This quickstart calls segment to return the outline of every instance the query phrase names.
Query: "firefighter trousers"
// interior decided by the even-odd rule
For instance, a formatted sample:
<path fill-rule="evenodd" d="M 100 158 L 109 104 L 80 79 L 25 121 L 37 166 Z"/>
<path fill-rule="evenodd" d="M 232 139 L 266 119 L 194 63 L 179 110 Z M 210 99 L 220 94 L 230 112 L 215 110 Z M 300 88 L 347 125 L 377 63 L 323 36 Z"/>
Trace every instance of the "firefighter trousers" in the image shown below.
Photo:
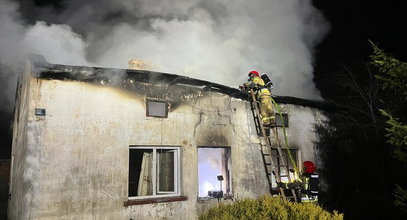
<path fill-rule="evenodd" d="M 260 98 L 260 112 L 262 120 L 263 125 L 266 126 L 270 126 L 270 125 L 275 123 L 275 117 L 272 105 L 272 103 L 270 95 L 260 95 L 259 100 Z"/>

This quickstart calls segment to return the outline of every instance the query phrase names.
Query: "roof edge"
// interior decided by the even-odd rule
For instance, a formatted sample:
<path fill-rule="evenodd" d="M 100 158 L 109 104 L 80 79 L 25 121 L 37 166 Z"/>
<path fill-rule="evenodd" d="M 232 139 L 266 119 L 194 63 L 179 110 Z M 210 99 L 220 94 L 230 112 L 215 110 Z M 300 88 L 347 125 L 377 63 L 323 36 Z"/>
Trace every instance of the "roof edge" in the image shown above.
<path fill-rule="evenodd" d="M 243 100 L 248 100 L 248 96 L 240 91 L 239 89 L 212 82 L 207 81 L 174 74 L 142 70 L 123 69 L 98 67 L 77 66 L 54 64 L 48 63 L 43 56 L 34 54 L 29 54 L 29 62 L 33 65 L 31 75 L 37 78 L 80 81 L 93 82 L 104 80 L 108 81 L 112 79 L 118 80 L 127 78 L 131 78 L 140 82 L 153 83 L 163 83 L 171 85 L 181 84 L 182 85 L 189 85 L 204 90 L 222 93 Z M 288 96 L 272 96 L 277 103 L 291 104 L 298 105 L 326 110 L 333 110 L 338 108 L 334 103 L 325 101 L 313 100 L 306 99 Z"/>

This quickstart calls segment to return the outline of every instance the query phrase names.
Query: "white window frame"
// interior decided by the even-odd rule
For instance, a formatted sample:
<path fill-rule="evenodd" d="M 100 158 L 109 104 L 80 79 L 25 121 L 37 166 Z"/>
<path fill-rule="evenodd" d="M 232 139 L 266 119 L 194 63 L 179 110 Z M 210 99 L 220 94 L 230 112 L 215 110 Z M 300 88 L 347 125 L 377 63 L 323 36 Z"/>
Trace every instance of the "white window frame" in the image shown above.
<path fill-rule="evenodd" d="M 177 163 L 178 159 L 178 151 L 174 149 L 173 150 L 169 149 L 165 149 L 168 150 L 169 150 L 174 153 L 174 169 L 174 191 L 161 191 L 159 187 L 160 186 L 159 182 L 160 183 L 159 175 L 158 175 L 160 172 L 159 167 L 160 169 L 160 160 L 157 160 L 156 166 L 158 171 L 156 177 L 157 175 L 157 182 L 156 180 L 157 188 L 157 193 L 155 194 L 170 194 L 177 193 L 178 189 L 177 191 L 178 180 L 177 180 L 179 175 L 177 171 L 179 166 Z M 154 158 L 153 161 L 154 163 Z M 162 149 L 161 147 L 160 149 Z M 156 155 L 157 157 L 157 154 Z"/>
<path fill-rule="evenodd" d="M 142 196 L 128 196 L 129 199 L 135 199 L 154 198 L 174 196 L 180 196 L 181 186 L 180 175 L 181 177 L 180 156 L 180 147 L 153 146 L 130 146 L 129 151 L 133 149 L 136 150 L 153 150 L 153 160 L 152 175 L 153 191 L 152 195 Z M 159 170 L 159 166 L 157 158 L 157 150 L 171 150 L 174 154 L 174 191 L 159 191 L 158 186 L 159 188 L 159 178 L 158 174 Z"/>

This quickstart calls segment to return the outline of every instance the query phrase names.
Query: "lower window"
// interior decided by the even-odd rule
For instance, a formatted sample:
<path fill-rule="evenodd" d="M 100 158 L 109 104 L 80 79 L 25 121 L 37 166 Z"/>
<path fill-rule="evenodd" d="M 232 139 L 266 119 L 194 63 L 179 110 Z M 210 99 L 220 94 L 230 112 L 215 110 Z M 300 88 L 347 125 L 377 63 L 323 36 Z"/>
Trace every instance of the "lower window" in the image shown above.
<path fill-rule="evenodd" d="M 232 179 L 231 174 L 231 151 L 230 147 L 198 147 L 198 175 L 199 189 L 198 198 L 217 198 L 228 197 L 232 195 L 232 191 L 231 182 Z"/>
<path fill-rule="evenodd" d="M 289 149 L 289 151 L 286 149 L 282 149 L 282 158 L 290 170 L 289 173 L 291 180 L 295 179 L 294 171 L 295 169 L 293 165 L 293 162 L 298 169 L 298 157 L 299 151 L 296 149 Z M 273 161 L 275 166 L 278 167 L 276 171 L 280 173 L 280 175 L 287 175 L 286 170 L 287 172 L 287 169 L 279 166 L 282 165 L 280 160 L 277 160 L 277 157 L 273 157 Z M 285 177 L 281 177 L 281 181 L 284 182 L 289 182 L 287 177 L 283 176 Z M 277 149 L 273 149 L 272 152 L 273 155 L 277 155 L 278 153 Z M 273 187 L 275 187 L 275 178 L 273 175 Z M 290 156 L 291 154 L 291 158 L 290 160 Z"/>
<path fill-rule="evenodd" d="M 156 197 L 172 195 L 179 195 L 180 188 L 179 184 L 180 170 L 180 156 L 178 147 L 162 147 L 156 146 L 152 147 L 148 146 L 131 146 L 129 150 L 129 180 L 128 197 Z"/>

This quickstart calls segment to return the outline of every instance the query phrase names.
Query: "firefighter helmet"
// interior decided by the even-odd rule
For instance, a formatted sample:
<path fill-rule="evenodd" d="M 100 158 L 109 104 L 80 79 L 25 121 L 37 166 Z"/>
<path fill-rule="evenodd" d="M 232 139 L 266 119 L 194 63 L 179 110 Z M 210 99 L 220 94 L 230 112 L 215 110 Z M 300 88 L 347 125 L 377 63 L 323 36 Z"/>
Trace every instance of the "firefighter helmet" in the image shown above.
<path fill-rule="evenodd" d="M 250 71 L 248 75 L 250 75 L 248 76 L 254 75 L 258 77 L 260 77 L 259 73 L 258 72 L 253 70 L 254 71 Z"/>
<path fill-rule="evenodd" d="M 303 162 L 304 172 L 307 173 L 314 173 L 316 169 L 316 167 L 314 163 L 310 161 L 305 161 Z"/>

